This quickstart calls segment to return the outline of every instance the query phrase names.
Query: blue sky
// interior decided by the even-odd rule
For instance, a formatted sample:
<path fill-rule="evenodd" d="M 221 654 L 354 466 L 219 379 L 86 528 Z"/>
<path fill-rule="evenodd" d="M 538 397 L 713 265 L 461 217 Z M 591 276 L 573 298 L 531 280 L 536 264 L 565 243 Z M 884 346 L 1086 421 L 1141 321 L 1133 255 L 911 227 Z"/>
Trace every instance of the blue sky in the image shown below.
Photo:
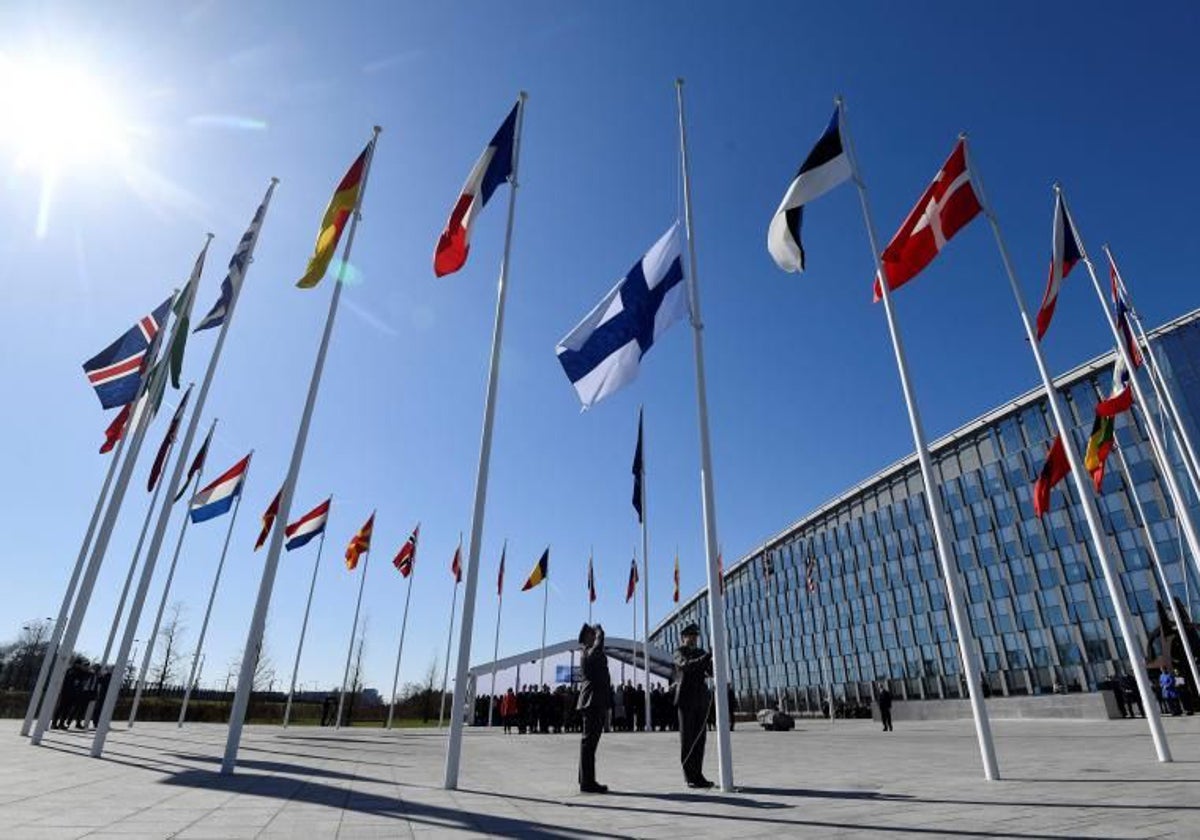
<path fill-rule="evenodd" d="M 635 385 L 582 415 L 552 348 L 680 213 L 673 78 L 686 76 L 699 269 L 705 323 L 718 527 L 728 563 L 832 496 L 912 450 L 882 310 L 870 302 L 871 260 L 855 193 L 846 186 L 809 207 L 804 227 L 809 269 L 802 277 L 779 273 L 765 249 L 766 226 L 789 180 L 843 92 L 881 235 L 888 239 L 965 129 L 1032 306 L 1045 284 L 1054 179 L 1062 180 L 1087 247 L 1112 242 L 1145 320 L 1155 324 L 1200 305 L 1186 255 L 1195 228 L 1187 198 L 1198 193 L 1196 8 L 1182 2 L 1139 13 L 1124 3 L 1095 3 L 1086 14 L 1045 4 L 639 4 L 233 3 L 191 4 L 8 3 L 0 13 L 0 54 L 77 65 L 111 92 L 131 128 L 128 159 L 86 153 L 59 176 L 43 233 L 37 234 L 41 174 L 17 160 L 13 124 L 0 131 L 0 347 L 9 397 L 0 423 L 1 523 L 0 635 L 13 636 L 24 621 L 55 612 L 107 462 L 95 452 L 107 421 L 78 367 L 184 279 L 207 230 L 217 235 L 197 307 L 212 303 L 229 256 L 272 176 L 281 179 L 205 414 L 221 418 L 211 466 L 221 471 L 253 447 L 256 453 L 209 635 L 205 682 L 219 684 L 243 642 L 264 557 L 251 551 L 259 516 L 285 472 L 333 281 L 307 292 L 295 289 L 329 193 L 378 123 L 383 129 L 298 491 L 296 515 L 332 493 L 335 499 L 300 681 L 329 687 L 340 680 L 358 580 L 341 568 L 342 548 L 373 508 L 379 511 L 366 597 L 366 682 L 384 689 L 391 677 L 405 586 L 387 563 L 419 519 L 423 529 L 402 681 L 414 680 L 444 655 L 455 542 L 468 530 L 507 189 L 498 192 L 477 225 L 466 269 L 440 281 L 431 274 L 432 247 L 471 165 L 522 89 L 529 93 L 473 662 L 491 653 L 496 562 L 507 537 L 510 557 L 501 654 L 538 645 L 542 594 L 517 591 L 542 549 L 551 544 L 549 637 L 571 637 L 586 614 L 585 562 L 594 549 L 600 595 L 595 617 L 623 636 L 632 619 L 622 592 L 639 531 L 628 499 L 637 405 L 647 410 L 652 618 L 670 609 L 672 555 L 679 549 L 685 598 L 704 580 L 692 345 L 683 325 L 654 346 Z M 929 436 L 945 433 L 1037 383 L 990 231 L 976 221 L 895 302 Z M 1104 350 L 1111 342 L 1080 268 L 1068 281 L 1044 351 L 1057 372 Z M 283 558 L 269 620 L 267 647 L 283 683 L 291 667 L 314 548 Z M 131 490 L 80 639 L 84 650 L 99 652 L 148 498 Z M 175 583 L 194 642 L 227 520 L 192 528 Z M 184 377 L 200 378 L 214 334 L 192 341 Z M 153 429 L 135 480 L 142 483 L 166 416 Z"/>

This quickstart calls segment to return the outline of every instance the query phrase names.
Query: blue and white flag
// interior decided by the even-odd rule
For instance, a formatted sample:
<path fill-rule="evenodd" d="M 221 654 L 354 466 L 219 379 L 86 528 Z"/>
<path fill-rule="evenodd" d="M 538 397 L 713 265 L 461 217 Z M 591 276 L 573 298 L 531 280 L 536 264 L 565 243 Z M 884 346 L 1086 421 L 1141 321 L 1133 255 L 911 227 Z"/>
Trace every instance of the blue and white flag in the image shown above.
<path fill-rule="evenodd" d="M 222 282 L 219 299 L 195 328 L 193 333 L 219 326 L 225 322 L 234 298 L 235 291 L 239 291 L 260 231 L 270 193 L 259 206 L 248 228 L 243 235 L 229 263 L 227 275 Z"/>
<path fill-rule="evenodd" d="M 191 502 L 189 514 L 193 523 L 203 522 L 224 514 L 230 510 L 236 498 L 240 496 L 250 461 L 251 455 L 248 455 L 219 477 L 196 493 Z"/>
<path fill-rule="evenodd" d="M 681 253 L 681 235 L 677 221 L 668 231 L 602 300 L 556 347 L 558 359 L 586 409 L 636 378 L 641 359 L 664 331 L 690 311 Z"/>

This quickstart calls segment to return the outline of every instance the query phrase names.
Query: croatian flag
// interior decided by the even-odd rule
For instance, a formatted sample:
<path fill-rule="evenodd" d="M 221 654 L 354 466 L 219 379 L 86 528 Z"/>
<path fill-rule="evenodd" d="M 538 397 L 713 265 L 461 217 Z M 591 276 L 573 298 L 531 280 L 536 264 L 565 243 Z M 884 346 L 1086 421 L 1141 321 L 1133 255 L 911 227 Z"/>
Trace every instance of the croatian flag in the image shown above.
<path fill-rule="evenodd" d="M 435 275 L 439 277 L 458 271 L 465 263 L 468 255 L 471 226 L 498 186 L 511 176 L 514 166 L 515 127 L 520 103 L 517 102 L 471 171 L 436 246 L 434 260 Z"/>
<path fill-rule="evenodd" d="M 224 514 L 230 510 L 235 499 L 240 496 L 251 456 L 248 455 L 211 483 L 196 493 L 191 502 L 189 514 L 193 523 L 203 522 Z"/>
<path fill-rule="evenodd" d="M 689 307 L 682 263 L 680 230 L 677 222 L 602 300 L 556 347 L 558 359 L 586 409 L 636 378 L 642 358 L 665 330 L 688 313 Z"/>
<path fill-rule="evenodd" d="M 284 548 L 289 551 L 302 547 L 314 538 L 324 533 L 332 499 L 328 499 L 322 503 L 295 522 L 287 526 L 285 533 L 287 540 Z"/>
<path fill-rule="evenodd" d="M 107 409 L 123 406 L 133 401 L 138 396 L 146 354 L 154 339 L 162 328 L 168 316 L 172 298 L 168 298 L 150 314 L 142 318 L 123 335 L 98 354 L 82 364 L 83 368 L 103 407 Z"/>

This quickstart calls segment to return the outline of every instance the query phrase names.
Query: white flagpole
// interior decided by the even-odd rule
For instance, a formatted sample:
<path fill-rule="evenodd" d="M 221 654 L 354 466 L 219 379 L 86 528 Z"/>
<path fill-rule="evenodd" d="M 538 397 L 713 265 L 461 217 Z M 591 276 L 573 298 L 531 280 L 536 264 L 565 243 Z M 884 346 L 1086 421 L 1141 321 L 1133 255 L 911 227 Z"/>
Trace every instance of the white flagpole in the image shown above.
<path fill-rule="evenodd" d="M 227 739 L 220 772 L 224 775 L 232 774 L 235 769 L 242 731 L 253 685 L 257 653 L 262 643 L 267 616 L 285 534 L 285 525 L 273 529 L 252 619 L 249 628 L 233 704 L 231 709 Z M 356 204 L 351 220 L 320 344 L 287 475 L 282 489 L 277 521 L 285 524 L 290 516 L 291 506 L 313 412 L 351 251 L 361 214 L 361 209 L 376 143 L 382 129 L 375 125 Z"/>
<path fill-rule="evenodd" d="M 498 593 L 498 598 L 493 656 L 491 674 L 491 682 L 487 724 L 489 728 L 493 725 L 493 711 L 495 695 L 496 667 L 496 662 L 498 658 L 498 648 L 501 616 L 503 600 L 502 587 Z M 502 561 L 506 556 L 507 539 L 502 550 Z"/>
<path fill-rule="evenodd" d="M 242 499 L 243 494 L 239 493 L 235 501 L 222 551 L 220 557 L 199 635 L 188 680 L 186 685 L 177 726 L 181 728 L 185 720 L 193 685 L 197 677 L 198 669 L 202 654 L 205 637 L 228 548 Z M 249 464 L 242 480 L 244 484 L 249 472 Z"/>
<path fill-rule="evenodd" d="M 677 78 L 676 86 L 686 227 L 689 252 L 688 283 L 693 340 L 701 463 L 701 484 L 707 565 L 711 652 L 713 659 L 720 787 L 723 792 L 734 792 L 731 745 L 729 732 L 730 710 L 728 706 L 728 651 L 721 577 L 718 567 L 718 546 L 703 348 L 703 323 L 701 315 L 695 247 L 690 177 L 683 95 L 683 78 Z"/>
<path fill-rule="evenodd" d="M 588 625 L 592 624 L 593 607 L 592 594 L 592 590 L 594 587 L 593 551 L 590 546 L 589 549 L 589 569 L 588 592 Z"/>
<path fill-rule="evenodd" d="M 1102 248 L 1108 258 L 1116 275 L 1117 283 L 1129 307 L 1128 315 L 1131 322 L 1131 329 L 1135 327 L 1139 342 L 1143 349 L 1152 385 L 1158 398 L 1160 407 L 1166 406 L 1170 419 L 1179 448 L 1186 456 L 1184 460 L 1193 487 L 1200 497 L 1200 462 L 1186 427 L 1182 420 L 1171 390 L 1162 371 L 1150 341 L 1143 327 L 1140 316 L 1134 306 L 1125 283 L 1109 246 L 1105 244 Z"/>
<path fill-rule="evenodd" d="M 335 729 L 340 729 L 342 725 L 344 703 L 352 658 L 359 615 L 371 551 L 365 551 L 365 558 L 363 562 L 363 572 L 360 578 L 360 582 L 352 626 L 352 631 L 349 642 L 343 680 L 339 697 Z M 374 520 L 375 511 L 373 511 L 370 522 Z"/>
<path fill-rule="evenodd" d="M 108 492 L 124 449 L 127 434 L 131 429 L 132 423 L 127 419 L 125 428 L 114 451 L 100 491 L 70 578 L 62 599 L 57 617 L 40 666 L 21 729 L 21 736 L 28 736 L 45 689 L 47 679 L 56 656 L 68 614 L 87 556 L 87 552 L 108 496 Z"/>
<path fill-rule="evenodd" d="M 1200 685 L 1200 672 L 1195 659 L 1187 630 L 1187 626 L 1183 621 L 1178 609 L 1147 518 L 1121 446 L 1115 441 L 1115 420 L 1114 423 L 1114 449 L 1118 459 L 1122 475 L 1140 521 L 1144 537 L 1157 573 L 1164 596 L 1168 602 L 1171 614 L 1181 638 L 1194 686 Z M 1181 569 L 1186 577 L 1187 569 L 1181 558 Z M 1137 428 L 1131 423 L 1135 433 Z M 1170 651 L 1165 651 L 1168 657 Z"/>
<path fill-rule="evenodd" d="M 776 706 L 777 711 L 784 711 L 783 704 L 783 692 L 780 674 L 781 670 L 778 625 L 778 611 L 776 581 L 777 570 L 775 569 L 773 559 L 768 559 L 764 556 L 765 562 L 770 563 L 771 573 L 768 580 L 768 591 L 767 595 L 772 638 L 772 660 L 773 680 L 775 684 Z"/>
<path fill-rule="evenodd" d="M 298 671 L 308 623 L 316 580 L 326 535 L 326 531 L 323 528 L 319 541 L 310 582 L 310 588 L 307 599 L 293 670 L 291 677 L 282 726 L 288 728 L 290 721 L 290 714 Z"/>
<path fill-rule="evenodd" d="M 131 436 L 129 451 L 121 465 L 112 493 L 86 567 L 75 602 L 60 642 L 45 693 L 45 697 L 30 739 L 31 744 L 40 745 L 59 697 L 69 662 L 74 653 L 75 646 L 116 521 L 151 418 L 149 400 L 143 400 L 140 411 L 132 412 L 134 416 L 127 425 L 126 434 Z M 161 347 L 164 330 L 160 329 L 147 351 L 146 360 L 154 361 Z M 144 381 L 138 396 L 139 400 L 147 393 L 147 387 L 153 378 L 154 365 L 148 364 L 145 369 Z"/>
<path fill-rule="evenodd" d="M 278 182 L 278 178 L 272 178 L 259 209 L 256 213 L 257 222 L 245 253 L 245 262 L 236 267 L 239 274 L 238 282 L 232 284 L 232 293 L 204 376 L 191 419 L 180 447 L 181 454 L 172 473 L 158 521 L 151 540 L 134 604 L 118 656 L 119 672 L 123 674 L 136 629 L 166 532 L 175 496 L 185 471 L 184 459 L 190 451 L 231 324 L 249 266 L 252 262 L 261 226 Z M 119 681 L 111 681 L 105 699 L 92 749 L 92 756 L 101 756 L 120 688 Z M 231 260 L 230 273 L 235 269 Z M 185 529 L 189 516 L 185 516 Z M 240 251 L 235 250 L 235 259 Z"/>
<path fill-rule="evenodd" d="M 539 678 L 539 689 L 546 684 L 544 675 L 545 669 L 545 658 L 546 636 L 548 608 L 548 591 L 549 587 L 548 578 L 548 567 L 547 569 L 547 576 L 542 582 L 544 591 L 543 608 L 543 617 L 541 641 L 541 646 L 539 656 L 540 669 Z"/>
<path fill-rule="evenodd" d="M 650 578 L 648 568 L 648 517 L 646 469 L 646 447 L 643 433 L 642 442 L 642 452 L 640 477 L 641 525 L 643 564 L 643 635 L 642 642 L 643 664 L 643 679 L 645 696 L 644 711 L 644 731 L 651 731 L 651 692 L 648 650 L 648 626 L 649 598 L 648 585 Z M 639 410 L 639 421 L 644 420 L 644 414 Z M 644 425 L 640 421 L 639 430 L 644 433 Z"/>
<path fill-rule="evenodd" d="M 1146 426 L 1169 493 L 1175 505 L 1177 519 L 1184 531 L 1196 568 L 1200 572 L 1200 538 L 1176 473 L 1167 456 L 1167 448 L 1157 426 L 1147 413 Z M 1150 406 L 1125 343 L 1106 300 L 1094 268 L 1071 215 L 1061 188 L 1056 183 L 1055 190 L 1062 197 L 1064 210 L 1072 222 L 1081 254 L 1117 348 L 1118 356 L 1124 362 L 1136 401 L 1147 412 Z M 1187 454 L 1181 451 L 1182 459 L 1186 465 Z"/>
<path fill-rule="evenodd" d="M 485 402 L 485 414 L 475 486 L 471 531 L 466 568 L 466 581 L 453 700 L 456 709 L 461 709 L 465 696 L 473 631 L 473 624 L 478 576 L 478 566 L 484 520 L 501 350 L 516 199 L 519 185 L 518 173 L 523 121 L 527 92 L 520 91 L 518 103 L 518 112 L 514 135 L 513 162 L 504 248 L 498 283 L 497 300 Z M 457 789 L 463 725 L 462 715 L 455 713 L 451 719 L 443 782 L 444 789 Z"/>
<path fill-rule="evenodd" d="M 855 183 L 858 189 L 885 313 L 919 462 L 924 490 L 934 532 L 935 541 L 964 669 L 970 703 L 986 779 L 998 780 L 1000 776 L 988 715 L 982 696 L 981 677 L 972 644 L 973 636 L 961 591 L 957 566 L 950 554 L 950 546 L 946 532 L 944 507 L 933 470 L 926 437 L 913 391 L 902 341 L 891 304 L 889 284 L 883 269 L 878 239 L 869 207 L 865 183 L 858 168 L 846 121 L 845 104 L 839 96 L 837 100 L 842 131 Z"/>
<path fill-rule="evenodd" d="M 455 613 L 457 604 L 457 594 L 459 586 L 458 576 L 456 574 L 456 580 L 452 595 L 452 610 L 449 623 L 447 645 L 439 709 L 439 729 L 443 728 L 445 716 L 445 697 L 448 685 L 449 662 L 452 645 Z M 462 536 L 460 532 L 460 538 L 456 555 L 461 559 Z M 452 714 L 452 729 L 453 727 L 453 716 Z"/>
<path fill-rule="evenodd" d="M 145 515 L 143 523 L 135 549 L 131 558 L 129 567 L 103 652 L 100 661 L 102 665 L 106 665 L 117 633 L 124 610 L 125 604 L 137 567 L 138 562 L 151 519 L 164 483 L 161 478 L 157 482 Z M 168 451 L 173 447 L 173 441 Z"/>
<path fill-rule="evenodd" d="M 1133 673 L 1135 677 L 1159 761 L 1168 762 L 1172 760 L 1159 715 L 1158 708 L 1149 684 L 1144 661 L 1118 575 L 1109 551 L 1096 507 L 1093 488 L 1070 433 L 1057 391 L 1047 368 L 997 220 L 985 197 L 981 177 L 971 162 L 969 147 L 966 151 L 967 164 L 982 208 L 990 223 L 1038 370 L 1057 431 L 1060 436 L 1098 560 L 1101 566 Z"/>
<path fill-rule="evenodd" d="M 393 721 L 400 668 L 406 632 L 408 614 L 413 585 L 415 580 L 415 568 L 417 541 L 414 541 L 414 549 L 410 574 L 408 582 L 395 668 L 386 728 L 391 730 Z"/>

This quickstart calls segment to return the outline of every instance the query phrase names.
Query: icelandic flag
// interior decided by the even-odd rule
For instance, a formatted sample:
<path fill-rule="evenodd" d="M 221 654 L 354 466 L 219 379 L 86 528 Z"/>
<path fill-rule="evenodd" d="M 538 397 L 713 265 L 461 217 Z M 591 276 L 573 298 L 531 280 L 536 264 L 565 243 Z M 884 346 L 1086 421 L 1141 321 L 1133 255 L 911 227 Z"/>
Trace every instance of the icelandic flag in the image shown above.
<path fill-rule="evenodd" d="M 852 173 L 848 157 L 843 146 L 840 130 L 840 108 L 834 112 L 830 122 L 798 170 L 769 225 L 768 236 L 768 250 L 781 271 L 800 273 L 805 269 L 805 254 L 801 239 L 801 230 L 804 206 L 850 178 Z"/>
<path fill-rule="evenodd" d="M 232 304 L 235 290 L 240 290 L 243 278 L 249 264 L 250 258 L 255 246 L 265 214 L 270 192 L 258 208 L 249 226 L 243 235 L 229 263 L 227 275 L 222 282 L 219 298 L 210 310 L 194 329 L 193 333 L 219 326 L 225 322 Z"/>
<path fill-rule="evenodd" d="M 434 258 L 434 274 L 439 277 L 458 271 L 465 263 L 468 255 L 471 226 L 497 187 L 511 176 L 514 166 L 515 127 L 520 106 L 519 101 L 512 109 L 472 169 L 436 246 Z"/>
<path fill-rule="evenodd" d="M 641 360 L 662 333 L 690 311 L 683 269 L 679 225 L 677 221 L 612 289 L 601 301 L 556 347 L 558 359 L 586 409 L 636 378 Z"/>
<path fill-rule="evenodd" d="M 324 533 L 332 499 L 328 499 L 322 503 L 295 522 L 287 526 L 285 533 L 286 537 L 285 549 L 289 551 L 302 547 L 314 538 Z"/>
<path fill-rule="evenodd" d="M 150 314 L 142 318 L 123 335 L 98 354 L 82 364 L 83 368 L 104 409 L 120 407 L 131 402 L 138 396 L 147 352 L 168 317 L 172 298 L 168 298 Z"/>
<path fill-rule="evenodd" d="M 240 496 L 250 461 L 252 455 L 248 455 L 208 485 L 197 492 L 191 501 L 189 514 L 193 523 L 203 522 L 224 514 L 230 510 L 235 499 Z"/>

